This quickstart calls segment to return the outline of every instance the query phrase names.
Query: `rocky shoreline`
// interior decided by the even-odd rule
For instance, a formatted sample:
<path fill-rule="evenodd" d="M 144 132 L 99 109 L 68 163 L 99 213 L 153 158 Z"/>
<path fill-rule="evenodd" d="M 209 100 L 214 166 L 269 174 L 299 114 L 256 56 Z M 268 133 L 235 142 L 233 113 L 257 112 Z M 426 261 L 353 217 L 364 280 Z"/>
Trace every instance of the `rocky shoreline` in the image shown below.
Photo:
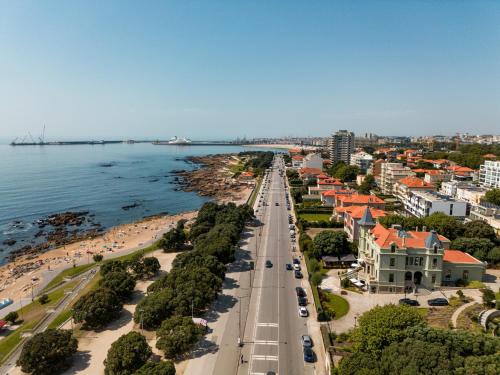
<path fill-rule="evenodd" d="M 197 169 L 190 171 L 174 171 L 179 178 L 178 183 L 183 191 L 189 192 L 196 191 L 200 196 L 213 197 L 217 202 L 240 201 L 252 184 L 243 183 L 237 179 L 233 178 L 233 172 L 229 169 L 231 165 L 236 165 L 239 161 L 238 157 L 234 154 L 215 154 L 211 155 L 186 157 L 187 161 L 199 166 Z"/>

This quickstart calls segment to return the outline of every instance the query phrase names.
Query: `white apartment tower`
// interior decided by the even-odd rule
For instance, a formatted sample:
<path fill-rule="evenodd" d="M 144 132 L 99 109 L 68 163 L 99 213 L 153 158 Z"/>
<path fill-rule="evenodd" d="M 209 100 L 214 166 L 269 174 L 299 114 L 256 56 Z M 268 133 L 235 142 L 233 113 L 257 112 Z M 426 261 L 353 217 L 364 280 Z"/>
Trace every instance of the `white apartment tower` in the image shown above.
<path fill-rule="evenodd" d="M 490 188 L 500 188 L 500 161 L 485 161 L 483 165 L 480 166 L 479 179 L 480 184 L 485 187 Z"/>
<path fill-rule="evenodd" d="M 332 135 L 330 142 L 330 158 L 332 162 L 338 161 L 342 161 L 347 164 L 350 164 L 350 159 L 351 155 L 354 151 L 354 133 L 346 130 L 340 130 Z"/>

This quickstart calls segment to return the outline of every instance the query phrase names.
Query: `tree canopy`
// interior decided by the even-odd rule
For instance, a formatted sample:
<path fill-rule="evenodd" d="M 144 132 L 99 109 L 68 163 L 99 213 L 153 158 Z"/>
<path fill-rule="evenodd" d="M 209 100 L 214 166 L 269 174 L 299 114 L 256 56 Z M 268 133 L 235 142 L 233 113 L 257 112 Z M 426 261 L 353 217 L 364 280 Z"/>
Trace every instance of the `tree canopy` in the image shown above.
<path fill-rule="evenodd" d="M 342 254 L 348 253 L 350 249 L 346 233 L 343 231 L 322 231 L 313 239 L 314 249 L 322 255 L 320 256 L 327 255 L 334 256 L 338 256 Z"/>
<path fill-rule="evenodd" d="M 108 273 L 100 280 L 99 285 L 104 288 L 108 288 L 116 293 L 120 299 L 125 300 L 129 298 L 134 290 L 136 283 L 135 279 L 126 271 L 113 271 Z"/>
<path fill-rule="evenodd" d="M 43 332 L 35 334 L 31 339 L 29 339 L 23 347 L 21 354 L 17 362 L 23 372 L 35 375 L 40 375 L 51 374 L 64 371 L 70 367 L 72 362 L 72 356 L 76 353 L 78 344 L 76 339 L 72 336 L 72 332 L 68 330 L 52 329 L 48 329 Z"/>
<path fill-rule="evenodd" d="M 153 362 L 149 361 L 133 374 L 136 375 L 175 375 L 176 371 L 173 362 L 168 361 Z"/>
<path fill-rule="evenodd" d="M 490 203 L 500 206 L 500 189 L 490 189 L 492 190 L 487 191 L 484 197 L 485 200 Z"/>
<path fill-rule="evenodd" d="M 109 289 L 105 288 L 99 288 L 84 295 L 77 301 L 73 307 L 73 317 L 76 323 L 82 322 L 85 329 L 91 329 L 100 328 L 117 318 L 122 310 L 122 302 L 116 293 Z"/>
<path fill-rule="evenodd" d="M 202 329 L 194 324 L 190 316 L 172 316 L 162 322 L 161 326 L 157 332 L 157 340 L 156 347 L 164 352 L 166 358 L 173 358 L 183 354 L 191 350 L 203 332 Z"/>
<path fill-rule="evenodd" d="M 121 336 L 119 339 L 112 343 L 111 348 L 108 350 L 107 357 L 104 362 L 106 375 L 132 375 L 143 366 L 151 355 L 152 351 L 147 342 L 144 336 L 134 331 L 133 331 Z"/>

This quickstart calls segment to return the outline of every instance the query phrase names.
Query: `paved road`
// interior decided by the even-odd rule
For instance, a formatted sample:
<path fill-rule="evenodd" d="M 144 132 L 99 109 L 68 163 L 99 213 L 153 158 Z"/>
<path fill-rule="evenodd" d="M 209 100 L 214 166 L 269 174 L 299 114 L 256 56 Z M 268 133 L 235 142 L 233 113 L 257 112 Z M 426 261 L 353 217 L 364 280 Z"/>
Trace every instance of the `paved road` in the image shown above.
<path fill-rule="evenodd" d="M 264 193 L 264 201 L 268 206 L 260 213 L 263 224 L 261 235 L 262 239 L 257 256 L 255 274 L 249 312 L 244 334 L 244 346 L 242 350 L 243 360 L 238 369 L 238 374 L 264 375 L 269 371 L 273 371 L 277 374 L 315 374 L 314 365 L 304 363 L 302 345 L 300 341 L 301 335 L 308 334 L 307 325 L 307 319 L 298 316 L 298 307 L 295 287 L 301 285 L 301 281 L 294 278 L 293 272 L 285 270 L 285 263 L 292 263 L 292 246 L 288 226 L 288 213 L 285 201 L 284 179 L 280 176 L 278 170 L 274 167 L 268 186 Z M 266 268 L 265 263 L 269 259 L 273 264 L 273 268 Z"/>

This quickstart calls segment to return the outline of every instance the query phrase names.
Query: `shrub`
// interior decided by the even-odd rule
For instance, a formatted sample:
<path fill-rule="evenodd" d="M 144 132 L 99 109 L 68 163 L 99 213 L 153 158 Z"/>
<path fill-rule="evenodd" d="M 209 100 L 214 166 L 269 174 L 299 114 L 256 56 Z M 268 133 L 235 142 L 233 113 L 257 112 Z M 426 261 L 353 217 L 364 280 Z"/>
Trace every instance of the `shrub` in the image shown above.
<path fill-rule="evenodd" d="M 38 298 L 38 302 L 43 305 L 49 302 L 49 298 L 47 294 L 43 294 Z"/>
<path fill-rule="evenodd" d="M 315 272 L 311 277 L 311 283 L 313 286 L 317 286 L 321 284 L 323 276 L 322 275 L 320 272 Z"/>
<path fill-rule="evenodd" d="M 129 298 L 134 290 L 136 283 L 134 279 L 128 272 L 124 271 L 114 271 L 106 274 L 104 278 L 100 280 L 100 286 L 109 289 L 113 291 L 117 294 L 120 299 L 124 300 Z"/>
<path fill-rule="evenodd" d="M 136 375 L 175 375 L 176 371 L 173 362 L 168 361 L 153 362 L 149 361 L 133 374 Z"/>
<path fill-rule="evenodd" d="M 100 328 L 118 317 L 122 309 L 122 302 L 116 293 L 106 288 L 99 288 L 84 295 L 76 302 L 73 308 L 73 317 L 76 323 L 83 322 L 83 328 L 88 329 Z"/>
<path fill-rule="evenodd" d="M 12 324 L 14 324 L 17 320 L 19 317 L 19 313 L 18 315 L 17 311 L 10 311 L 4 318 L 4 319 Z"/>
<path fill-rule="evenodd" d="M 94 262 L 98 263 L 102 261 L 103 259 L 103 255 L 99 254 L 94 254 L 93 257 Z"/>
<path fill-rule="evenodd" d="M 203 331 L 200 327 L 196 326 L 190 316 L 174 316 L 163 321 L 157 332 L 157 340 L 156 347 L 164 352 L 166 358 L 172 358 L 184 354 L 192 349 Z"/>

